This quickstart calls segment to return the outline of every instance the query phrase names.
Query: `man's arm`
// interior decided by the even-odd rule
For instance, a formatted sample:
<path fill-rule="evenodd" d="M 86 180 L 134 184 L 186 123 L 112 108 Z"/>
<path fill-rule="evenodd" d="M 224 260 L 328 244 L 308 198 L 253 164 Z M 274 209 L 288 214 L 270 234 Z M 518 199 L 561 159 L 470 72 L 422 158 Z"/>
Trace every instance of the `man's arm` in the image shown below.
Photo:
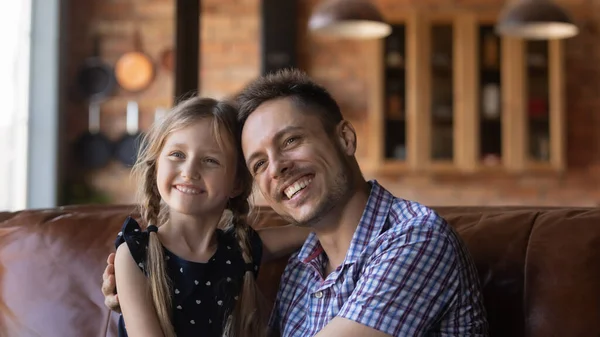
<path fill-rule="evenodd" d="M 433 328 L 438 328 L 452 336 L 485 336 L 485 328 L 476 322 L 471 326 L 466 322 L 468 318 L 455 317 L 458 326 L 439 326 L 440 322 L 449 309 L 457 300 L 460 290 L 460 282 L 459 270 L 465 266 L 460 265 L 457 248 L 450 238 L 430 224 L 422 225 L 418 224 L 400 233 L 392 232 L 379 246 L 363 270 L 354 290 L 335 318 L 316 335 L 316 337 L 347 337 L 424 336 Z"/>
<path fill-rule="evenodd" d="M 356 337 L 392 337 L 390 335 L 367 326 L 345 318 L 341 317 L 336 317 L 328 323 L 315 337 L 331 337 L 335 336 Z"/>
<path fill-rule="evenodd" d="M 286 225 L 288 226 L 273 227 L 269 227 L 258 229 L 257 231 L 263 244 L 263 250 L 262 261 L 265 262 L 285 256 L 292 253 L 300 248 L 310 233 L 310 228 L 305 228 L 292 225 Z"/>

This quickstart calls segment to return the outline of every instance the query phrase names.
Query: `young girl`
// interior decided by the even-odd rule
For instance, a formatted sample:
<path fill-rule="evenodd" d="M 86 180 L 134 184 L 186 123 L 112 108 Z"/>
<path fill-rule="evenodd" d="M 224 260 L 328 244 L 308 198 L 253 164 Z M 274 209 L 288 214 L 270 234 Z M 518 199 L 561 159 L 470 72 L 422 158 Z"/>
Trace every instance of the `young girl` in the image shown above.
<path fill-rule="evenodd" d="M 236 336 L 258 337 L 266 333 L 265 317 L 255 281 L 261 260 L 279 257 L 298 249 L 308 234 L 307 230 L 291 226 L 261 230 L 259 235 L 245 221 L 249 208 L 247 200 L 251 192 L 252 179 L 247 170 L 241 153 L 240 134 L 235 108 L 226 103 L 206 98 L 194 97 L 179 104 L 146 134 L 133 172 L 139 183 L 141 198 L 140 208 L 145 230 L 131 217 L 126 220 L 116 240 L 115 275 L 122 315 L 119 324 L 119 336 Z"/>

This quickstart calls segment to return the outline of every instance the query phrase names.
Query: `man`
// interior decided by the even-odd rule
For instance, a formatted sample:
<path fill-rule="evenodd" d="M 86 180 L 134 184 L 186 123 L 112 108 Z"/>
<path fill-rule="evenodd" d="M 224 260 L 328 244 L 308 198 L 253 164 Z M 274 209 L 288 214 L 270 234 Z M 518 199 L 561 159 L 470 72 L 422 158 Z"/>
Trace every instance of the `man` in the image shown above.
<path fill-rule="evenodd" d="M 365 181 L 355 157 L 356 135 L 352 125 L 343 119 L 337 104 L 325 89 L 317 85 L 301 72 L 288 70 L 258 79 L 247 86 L 238 97 L 242 127 L 242 146 L 246 163 L 266 201 L 282 217 L 299 226 L 309 226 L 313 231 L 300 251 L 292 256 L 284 272 L 270 324 L 273 330 L 285 337 L 422 336 L 488 336 L 487 323 L 475 266 L 463 243 L 449 225 L 432 210 L 417 203 L 395 197 L 375 181 Z M 109 282 L 102 288 L 109 302 L 115 299 L 109 295 L 115 287 Z M 110 273 L 105 273 L 105 281 Z"/>

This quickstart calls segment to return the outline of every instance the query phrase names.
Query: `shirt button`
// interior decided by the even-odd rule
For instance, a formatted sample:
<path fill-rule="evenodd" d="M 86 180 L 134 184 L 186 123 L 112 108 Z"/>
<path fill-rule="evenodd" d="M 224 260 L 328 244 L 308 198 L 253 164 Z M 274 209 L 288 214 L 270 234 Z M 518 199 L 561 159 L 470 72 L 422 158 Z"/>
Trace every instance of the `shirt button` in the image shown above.
<path fill-rule="evenodd" d="M 315 293 L 315 297 L 319 299 L 323 297 L 323 292 L 321 291 L 317 291 L 319 292 Z"/>

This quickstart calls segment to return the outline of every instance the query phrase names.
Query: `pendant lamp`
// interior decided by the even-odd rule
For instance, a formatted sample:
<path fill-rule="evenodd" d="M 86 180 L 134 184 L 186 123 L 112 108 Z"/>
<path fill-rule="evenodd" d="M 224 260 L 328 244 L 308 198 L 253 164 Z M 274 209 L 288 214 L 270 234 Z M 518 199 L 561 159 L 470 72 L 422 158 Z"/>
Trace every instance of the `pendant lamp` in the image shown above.
<path fill-rule="evenodd" d="M 558 39 L 568 38 L 577 35 L 579 30 L 566 12 L 561 8 L 550 0 L 519 0 L 511 4 L 507 5 L 500 15 L 496 30 L 499 35 L 510 36 L 533 40 Z"/>
<path fill-rule="evenodd" d="M 382 16 L 374 4 L 367 0 L 325 0 L 315 7 L 308 24 L 309 30 L 316 34 L 351 39 L 374 39 L 386 37 L 391 33 L 391 26 L 384 21 Z"/>

